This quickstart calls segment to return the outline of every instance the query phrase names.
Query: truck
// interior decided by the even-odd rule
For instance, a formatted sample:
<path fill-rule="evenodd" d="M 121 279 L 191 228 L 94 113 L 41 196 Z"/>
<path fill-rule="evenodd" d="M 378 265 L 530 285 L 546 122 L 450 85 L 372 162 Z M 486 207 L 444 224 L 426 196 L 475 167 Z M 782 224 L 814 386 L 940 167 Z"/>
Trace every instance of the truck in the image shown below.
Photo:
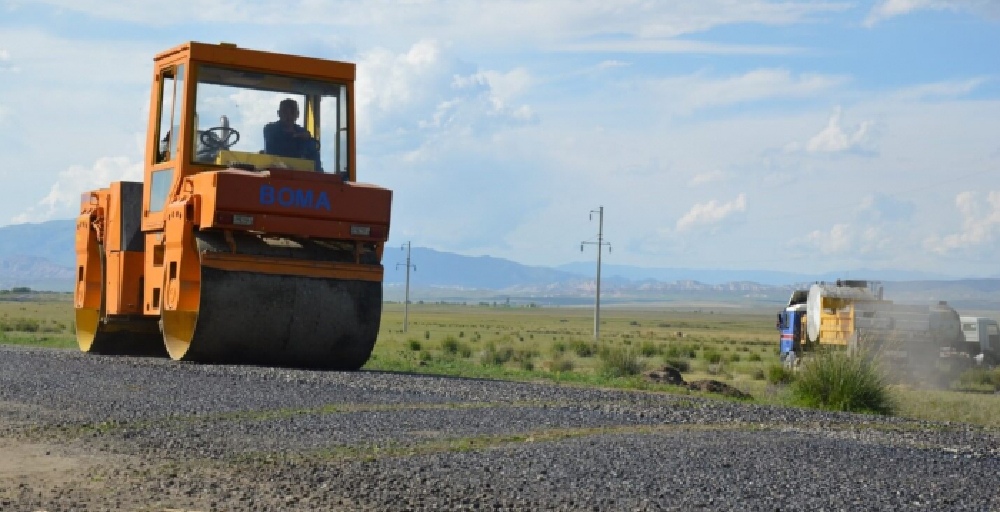
<path fill-rule="evenodd" d="M 961 316 L 960 320 L 964 339 L 958 351 L 972 356 L 979 364 L 994 366 L 1000 363 L 1000 327 L 995 319 L 983 317 Z"/>
<path fill-rule="evenodd" d="M 241 48 L 234 44 L 187 42 L 154 56 L 142 182 L 119 181 L 83 194 L 75 228 L 76 275 L 74 301 L 78 346 L 84 352 L 106 354 L 159 354 L 186 361 L 272 365 L 357 370 L 369 359 L 380 327 L 383 271 L 381 260 L 390 225 L 392 190 L 357 181 L 355 90 L 356 67 L 353 63 Z M 275 150 L 265 136 L 277 113 L 298 150 Z M 280 113 L 294 105 L 294 117 Z"/>
<path fill-rule="evenodd" d="M 807 289 L 796 290 L 783 310 L 778 313 L 779 349 L 783 361 L 794 361 L 806 351 L 820 347 L 839 347 L 849 351 L 881 356 L 887 359 L 916 368 L 933 366 L 944 354 L 969 353 L 957 312 L 943 301 L 933 305 L 913 305 L 897 304 L 884 298 L 883 289 L 879 283 L 860 280 L 839 280 L 833 283 L 817 282 Z"/>
<path fill-rule="evenodd" d="M 805 319 L 808 290 L 795 290 L 790 297 L 788 303 L 784 309 L 778 312 L 776 326 L 779 331 L 780 338 L 779 345 L 779 352 L 783 361 L 792 359 L 804 349 L 804 343 L 808 341 L 806 334 L 806 326 Z"/>

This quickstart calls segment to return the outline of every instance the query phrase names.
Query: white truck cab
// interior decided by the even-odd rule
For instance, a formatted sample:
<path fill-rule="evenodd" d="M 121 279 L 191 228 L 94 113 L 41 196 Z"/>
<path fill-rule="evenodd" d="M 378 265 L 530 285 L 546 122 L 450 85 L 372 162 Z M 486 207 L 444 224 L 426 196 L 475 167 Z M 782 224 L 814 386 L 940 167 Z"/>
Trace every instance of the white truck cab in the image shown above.
<path fill-rule="evenodd" d="M 966 347 L 964 347 L 968 353 L 981 360 L 984 364 L 992 365 L 1000 362 L 1000 327 L 995 319 L 984 317 L 976 317 L 962 316 L 960 319 L 963 333 L 965 337 Z"/>

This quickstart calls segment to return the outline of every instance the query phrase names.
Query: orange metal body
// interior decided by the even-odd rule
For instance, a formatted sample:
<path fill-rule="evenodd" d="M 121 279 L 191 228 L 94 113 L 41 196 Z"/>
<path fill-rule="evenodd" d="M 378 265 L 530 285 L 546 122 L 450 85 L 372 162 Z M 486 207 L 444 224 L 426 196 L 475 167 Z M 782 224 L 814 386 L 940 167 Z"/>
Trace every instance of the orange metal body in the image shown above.
<path fill-rule="evenodd" d="M 76 248 L 78 268 L 77 305 L 89 304 L 94 307 L 102 307 L 108 315 L 136 315 L 142 313 L 141 290 L 144 252 L 128 250 L 122 238 L 122 217 L 114 213 L 120 211 L 123 182 L 115 182 L 108 188 L 92 192 L 87 195 L 88 201 L 78 219 L 76 231 Z M 109 293 L 104 296 L 102 305 L 102 287 L 106 290 L 117 290 L 117 293 Z"/>
<path fill-rule="evenodd" d="M 378 253 L 379 262 L 388 236 L 392 192 L 384 188 L 356 183 L 354 121 L 354 64 L 250 50 L 226 44 L 215 45 L 190 42 L 155 56 L 143 184 L 120 182 L 85 194 L 76 228 L 77 279 L 75 302 L 78 311 L 92 311 L 104 322 L 115 317 L 160 317 L 162 309 L 173 311 L 197 311 L 200 288 L 200 268 L 204 265 L 223 269 L 382 282 L 382 264 L 343 263 L 284 260 L 280 258 L 230 253 L 199 254 L 195 238 L 197 230 L 238 231 L 333 241 Z M 196 77 L 202 64 L 310 80 L 334 80 L 345 85 L 348 97 L 346 117 L 350 132 L 344 149 L 348 166 L 344 175 L 277 169 L 258 172 L 244 171 L 194 160 L 194 154 Z M 164 157 L 160 145 L 166 134 L 160 132 L 166 70 L 175 70 L 177 113 L 173 122 L 178 140 L 175 152 Z M 173 170 L 165 203 L 157 205 L 151 191 L 154 172 Z"/>

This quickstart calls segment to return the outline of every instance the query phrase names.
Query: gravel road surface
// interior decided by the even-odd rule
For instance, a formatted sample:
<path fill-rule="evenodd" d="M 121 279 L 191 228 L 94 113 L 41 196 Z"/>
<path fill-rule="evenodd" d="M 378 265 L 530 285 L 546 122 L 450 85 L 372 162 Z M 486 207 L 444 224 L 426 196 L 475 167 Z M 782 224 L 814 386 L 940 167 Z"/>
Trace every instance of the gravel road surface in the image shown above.
<path fill-rule="evenodd" d="M 944 424 L 763 406 L 688 396 L 363 371 L 352 373 L 178 363 L 162 359 L 89 356 L 73 351 L 0 346 L 0 511 L 134 510 L 139 511 L 503 510 L 1000 510 L 1000 432 L 957 424 Z"/>

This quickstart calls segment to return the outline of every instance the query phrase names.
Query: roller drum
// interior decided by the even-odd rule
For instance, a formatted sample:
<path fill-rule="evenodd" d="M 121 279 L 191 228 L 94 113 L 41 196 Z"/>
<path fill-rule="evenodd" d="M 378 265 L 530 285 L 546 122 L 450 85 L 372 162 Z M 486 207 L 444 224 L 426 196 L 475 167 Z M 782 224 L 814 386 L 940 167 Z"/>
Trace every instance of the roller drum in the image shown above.
<path fill-rule="evenodd" d="M 377 337 L 381 313 L 382 285 L 376 282 L 325 279 L 295 276 L 228 271 L 202 267 L 200 307 L 190 347 L 181 359 L 205 362 L 329 368 L 351 370 L 359 369 L 368 360 Z"/>
<path fill-rule="evenodd" d="M 315 262 L 319 266 L 330 264 L 354 264 L 354 252 L 325 246 L 309 240 L 298 240 L 273 246 L 254 234 L 233 235 L 232 241 L 240 254 L 272 258 L 273 269 L 267 272 L 223 269 L 204 264 L 200 264 L 200 289 L 197 311 L 163 311 L 164 344 L 173 359 L 211 363 L 225 363 L 355 370 L 363 366 L 370 356 L 378 335 L 382 306 L 382 281 L 342 278 L 316 277 L 281 273 L 281 259 L 291 263 Z M 228 247 L 222 234 L 202 231 L 196 236 L 200 254 L 226 251 Z M 376 254 L 364 255 L 362 264 L 381 268 Z"/>

